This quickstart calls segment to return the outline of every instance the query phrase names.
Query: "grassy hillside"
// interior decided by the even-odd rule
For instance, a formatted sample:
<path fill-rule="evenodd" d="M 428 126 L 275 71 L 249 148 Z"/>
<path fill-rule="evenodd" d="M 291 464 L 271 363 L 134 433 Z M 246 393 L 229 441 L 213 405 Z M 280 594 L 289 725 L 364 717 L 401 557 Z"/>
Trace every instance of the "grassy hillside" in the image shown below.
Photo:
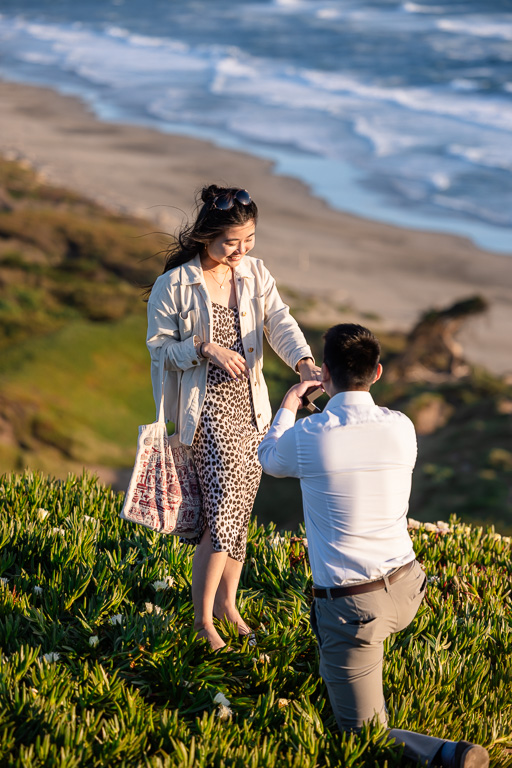
<path fill-rule="evenodd" d="M 89 465 L 128 466 L 133 458 L 134 431 L 139 423 L 152 419 L 154 409 L 148 378 L 148 362 L 145 347 L 145 305 L 141 298 L 141 286 L 151 281 L 159 270 L 150 257 L 162 248 L 161 238 L 152 234 L 149 223 L 114 215 L 87 200 L 67 191 L 44 185 L 33 171 L 13 162 L 0 161 L 0 466 L 3 471 L 31 466 L 60 474 Z"/>
<path fill-rule="evenodd" d="M 228 767 L 303 768 L 399 766 L 401 753 L 384 745 L 382 729 L 368 727 L 359 738 L 339 736 L 317 667 L 316 645 L 308 622 L 311 576 L 302 535 L 278 537 L 274 525 L 250 529 L 247 561 L 242 574 L 241 605 L 248 622 L 257 628 L 258 646 L 252 648 L 221 626 L 234 650 L 215 654 L 191 632 L 192 608 L 190 598 L 191 558 L 188 546 L 119 520 L 122 497 L 82 476 L 59 483 L 31 474 L 0 479 L 0 648 L 0 764 L 28 768 L 88 766 L 145 766 L 153 768 Z M 493 766 L 510 766 L 512 739 L 510 592 L 512 572 L 509 541 L 488 530 L 453 523 L 449 534 L 422 527 L 411 531 L 417 555 L 429 579 L 428 595 L 412 625 L 387 643 L 384 677 L 391 724 L 451 739 L 467 738 L 490 747 Z M 215 699 L 220 692 L 230 701 L 224 710 Z"/>
<path fill-rule="evenodd" d="M 145 346 L 145 305 L 141 298 L 141 286 L 151 281 L 161 269 L 161 259 L 149 258 L 164 247 L 164 238 L 151 234 L 151 224 L 113 214 L 69 191 L 46 186 L 33 171 L 14 162 L 0 161 L 0 471 L 19 471 L 28 466 L 64 478 L 68 471 L 80 472 L 82 466 L 128 468 L 132 465 L 138 425 L 153 420 L 154 412 L 149 375 L 149 359 Z M 494 523 L 502 533 L 512 533 L 512 383 L 471 368 L 463 379 L 434 383 L 384 379 L 373 390 L 377 402 L 409 413 L 421 433 L 417 468 L 414 477 L 411 513 L 416 519 L 429 520 L 454 514 L 467 521 Z M 301 518 L 299 483 L 264 477 L 254 510 L 261 522 L 275 521 L 278 527 L 296 528 Z M 265 371 L 274 408 L 296 376 L 267 349 Z M 321 356 L 321 330 L 307 326 L 308 311 L 314 308 L 314 299 L 292 292 L 288 297 L 317 355 Z M 382 334 L 385 370 L 405 348 L 405 334 Z M 354 319 L 345 312 L 342 320 Z"/>

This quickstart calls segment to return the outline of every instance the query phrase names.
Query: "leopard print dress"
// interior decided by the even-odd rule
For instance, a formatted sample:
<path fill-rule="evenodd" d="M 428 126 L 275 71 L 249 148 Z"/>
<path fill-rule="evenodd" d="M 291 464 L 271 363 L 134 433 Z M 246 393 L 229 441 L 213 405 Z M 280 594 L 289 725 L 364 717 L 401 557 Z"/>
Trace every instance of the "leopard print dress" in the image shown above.
<path fill-rule="evenodd" d="M 209 527 L 213 550 L 227 552 L 229 557 L 241 562 L 245 560 L 248 524 L 261 477 L 261 467 L 257 454 L 257 448 L 265 433 L 257 431 L 249 380 L 232 379 L 225 371 L 210 362 L 205 400 L 192 446 L 193 454 L 203 497 L 203 530 Z M 212 303 L 213 313 L 213 342 L 237 352 L 244 357 L 240 327 L 239 310 Z M 201 536 L 186 542 L 198 545 Z"/>

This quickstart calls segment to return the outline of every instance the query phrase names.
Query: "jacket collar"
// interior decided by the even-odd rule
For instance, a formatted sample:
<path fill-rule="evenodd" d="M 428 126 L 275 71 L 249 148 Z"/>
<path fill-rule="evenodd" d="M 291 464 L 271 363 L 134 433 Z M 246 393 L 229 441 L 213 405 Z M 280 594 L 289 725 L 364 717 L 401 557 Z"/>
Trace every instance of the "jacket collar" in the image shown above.
<path fill-rule="evenodd" d="M 203 283 L 204 280 L 199 253 L 195 257 L 181 266 L 181 270 L 180 283 L 183 285 L 188 285 L 192 284 Z"/>
<path fill-rule="evenodd" d="M 203 271 L 201 265 L 200 255 L 198 253 L 195 257 L 181 266 L 181 277 L 180 284 L 185 285 L 204 283 Z M 254 278 L 255 276 L 251 268 L 252 263 L 246 255 L 235 270 L 235 277 L 246 278 Z"/>
<path fill-rule="evenodd" d="M 245 256 L 235 271 L 235 276 L 242 278 L 254 278 L 255 275 L 252 269 L 253 264 L 252 260 L 250 256 Z"/>

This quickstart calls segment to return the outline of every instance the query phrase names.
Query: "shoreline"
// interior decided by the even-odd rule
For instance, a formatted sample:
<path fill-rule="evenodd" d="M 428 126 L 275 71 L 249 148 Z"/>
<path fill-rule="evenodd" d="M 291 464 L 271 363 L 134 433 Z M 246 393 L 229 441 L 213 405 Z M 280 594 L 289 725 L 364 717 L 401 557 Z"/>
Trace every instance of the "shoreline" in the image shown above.
<path fill-rule="evenodd" d="M 338 307 L 339 320 L 368 322 L 376 330 L 409 330 L 422 312 L 433 307 L 440 308 L 477 293 L 489 300 L 490 312 L 468 321 L 459 338 L 469 360 L 500 374 L 511 372 L 509 331 L 512 323 L 512 264 L 510 256 L 487 252 L 460 236 L 406 229 L 368 220 L 332 209 L 298 180 L 275 174 L 273 162 L 194 138 L 160 132 L 152 128 L 100 121 L 81 100 L 43 87 L 0 81 L 1 116 L 0 154 L 27 161 L 37 169 L 48 183 L 58 184 L 80 192 L 115 211 L 133 214 L 153 221 L 161 231 L 172 233 L 193 210 L 194 192 L 205 183 L 222 182 L 247 187 L 259 206 L 258 242 L 253 255 L 263 258 L 280 286 L 316 297 L 318 324 L 333 324 L 332 309 Z M 331 307 L 330 313 L 325 313 L 323 305 Z"/>

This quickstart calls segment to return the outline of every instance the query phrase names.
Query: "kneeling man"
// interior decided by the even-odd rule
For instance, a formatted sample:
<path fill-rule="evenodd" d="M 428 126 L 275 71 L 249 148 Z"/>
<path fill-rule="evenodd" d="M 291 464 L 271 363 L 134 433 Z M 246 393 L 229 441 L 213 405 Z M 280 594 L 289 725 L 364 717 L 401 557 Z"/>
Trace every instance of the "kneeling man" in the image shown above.
<path fill-rule="evenodd" d="M 358 325 L 344 324 L 331 328 L 325 335 L 322 385 L 331 399 L 323 412 L 294 422 L 306 389 L 316 382 L 304 382 L 289 389 L 269 431 L 259 446 L 259 457 L 265 472 L 276 477 L 300 477 L 310 561 L 314 584 L 311 623 L 319 644 L 320 668 L 340 730 L 359 731 L 363 724 L 376 716 L 385 725 L 387 720 L 382 681 L 384 639 L 406 627 L 413 619 L 425 595 L 426 577 L 415 556 L 407 528 L 407 515 L 413 467 L 416 459 L 416 438 L 413 424 L 404 414 L 375 405 L 369 389 L 381 377 L 380 344 L 370 331 Z M 448 768 L 486 768 L 490 761 L 486 749 L 465 741 L 454 742 L 392 728 L 388 738 L 405 745 L 405 756 Z"/>

